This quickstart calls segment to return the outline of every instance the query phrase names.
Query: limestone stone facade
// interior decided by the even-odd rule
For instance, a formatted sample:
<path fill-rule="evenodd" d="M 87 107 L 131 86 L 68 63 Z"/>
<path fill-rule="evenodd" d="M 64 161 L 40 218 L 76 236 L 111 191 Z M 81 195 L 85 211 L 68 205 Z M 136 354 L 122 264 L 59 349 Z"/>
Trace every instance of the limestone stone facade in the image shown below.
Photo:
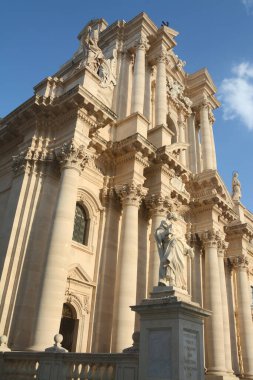
<path fill-rule="evenodd" d="M 206 68 L 189 75 L 184 69 L 185 63 L 173 52 L 178 32 L 166 26 L 157 27 L 144 12 L 128 22 L 118 21 L 109 26 L 104 19 L 91 20 L 78 35 L 80 46 L 71 58 L 52 76 L 45 79 L 35 86 L 33 96 L 0 121 L 0 191 L 1 281 L 0 332 L 8 336 L 11 350 L 42 350 L 52 345 L 52 337 L 60 331 L 64 336 L 65 347 L 75 352 L 120 352 L 131 345 L 131 334 L 139 329 L 139 317 L 129 308 L 148 296 L 158 281 L 159 258 L 154 235 L 155 230 L 169 211 L 179 213 L 178 226 L 194 251 L 194 259 L 187 259 L 185 267 L 186 289 L 192 300 L 213 313 L 205 322 L 205 366 L 207 379 L 229 379 L 238 376 L 253 380 L 253 327 L 251 310 L 253 279 L 253 216 L 240 202 L 240 188 L 233 189 L 236 196 L 232 196 L 217 171 L 213 126 L 215 121 L 213 111 L 220 105 L 215 96 L 216 88 Z"/>

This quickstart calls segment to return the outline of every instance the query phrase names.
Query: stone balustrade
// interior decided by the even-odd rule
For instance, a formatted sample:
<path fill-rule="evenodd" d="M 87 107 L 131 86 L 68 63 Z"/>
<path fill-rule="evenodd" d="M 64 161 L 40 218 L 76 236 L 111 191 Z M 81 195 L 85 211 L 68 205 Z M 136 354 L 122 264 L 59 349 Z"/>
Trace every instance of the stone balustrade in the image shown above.
<path fill-rule="evenodd" d="M 42 380 L 122 380 L 124 379 L 133 380 L 138 380 L 138 354 L 92 354 L 74 353 L 30 352 L 6 352 L 0 354 L 0 380 L 29 380 L 33 379 Z"/>

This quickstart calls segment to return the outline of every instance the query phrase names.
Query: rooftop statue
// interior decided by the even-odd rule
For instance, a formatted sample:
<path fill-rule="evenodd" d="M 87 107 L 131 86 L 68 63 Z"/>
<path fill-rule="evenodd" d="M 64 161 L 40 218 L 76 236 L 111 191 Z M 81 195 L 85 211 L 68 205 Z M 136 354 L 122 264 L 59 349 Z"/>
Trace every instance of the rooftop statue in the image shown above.
<path fill-rule="evenodd" d="M 97 29 L 93 29 L 90 25 L 89 27 L 88 25 L 87 32 L 82 35 L 81 41 L 83 49 L 84 60 L 85 64 L 91 68 L 92 70 L 97 72 L 100 66 L 104 59 L 104 56 L 101 49 L 100 49 L 98 45 L 99 36 L 99 32 Z"/>
<path fill-rule="evenodd" d="M 240 182 L 238 178 L 238 172 L 234 172 L 232 182 L 232 199 L 235 201 L 240 201 L 241 195 L 242 197 L 241 190 L 241 186 Z"/>
<path fill-rule="evenodd" d="M 155 237 L 158 249 L 160 259 L 159 276 L 159 286 L 175 286 L 179 288 L 186 289 L 186 281 L 184 273 L 185 265 L 185 256 L 194 257 L 194 251 L 186 242 L 184 237 L 177 227 L 176 223 L 179 218 L 176 213 L 170 212 L 167 216 L 166 220 L 162 220 L 159 227 L 155 230 Z"/>

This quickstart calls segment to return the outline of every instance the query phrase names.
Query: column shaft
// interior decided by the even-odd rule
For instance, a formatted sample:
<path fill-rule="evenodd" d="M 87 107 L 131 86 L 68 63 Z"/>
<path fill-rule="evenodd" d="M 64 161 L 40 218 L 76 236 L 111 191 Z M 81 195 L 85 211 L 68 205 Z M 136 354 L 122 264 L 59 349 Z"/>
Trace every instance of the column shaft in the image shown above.
<path fill-rule="evenodd" d="M 250 306 L 251 304 L 249 288 L 250 290 L 249 283 L 247 273 L 247 269 L 248 261 L 243 257 L 239 257 L 234 260 L 236 268 L 236 275 L 237 297 L 237 304 L 238 320 L 240 339 L 241 351 L 243 363 L 244 375 L 247 379 L 253 379 L 253 327 L 251 311 Z"/>
<path fill-rule="evenodd" d="M 138 44 L 136 50 L 133 81 L 132 92 L 132 104 L 131 109 L 132 113 L 137 112 L 143 114 L 144 99 L 145 83 L 145 62 L 146 46 L 146 42 L 143 38 Z"/>
<path fill-rule="evenodd" d="M 188 149 L 189 155 L 189 167 L 190 169 L 194 174 L 197 173 L 197 159 L 196 140 L 195 120 L 195 115 L 193 114 L 191 114 L 188 119 L 189 142 L 189 144 L 190 144 Z"/>
<path fill-rule="evenodd" d="M 35 331 L 34 341 L 31 350 L 43 350 L 47 347 L 51 346 L 53 337 L 59 331 L 67 277 L 68 261 L 68 256 L 70 252 L 70 246 L 72 239 L 77 192 L 80 170 L 85 159 L 82 146 L 78 148 L 72 142 L 69 144 L 64 144 L 59 153 L 59 157 L 62 168 L 60 187 L 58 197 L 48 249 L 47 259 L 42 286 Z"/>
<path fill-rule="evenodd" d="M 203 168 L 204 170 L 208 169 L 212 169 L 214 168 L 213 157 L 213 145 L 211 135 L 211 129 L 209 119 L 209 105 L 205 104 L 201 106 L 200 113 L 201 136 L 202 153 L 203 161 Z"/>
<path fill-rule="evenodd" d="M 206 346 L 207 356 L 206 354 L 207 359 L 206 363 L 208 374 L 222 374 L 226 372 L 225 361 L 224 342 L 223 319 L 223 311 L 221 295 L 220 283 L 219 268 L 217 250 L 217 241 L 211 236 L 206 236 L 207 240 L 204 240 L 205 248 L 205 307 L 213 313 L 205 322 Z"/>
<path fill-rule="evenodd" d="M 134 186 L 124 185 L 119 191 L 123 204 L 123 209 L 121 231 L 119 250 L 119 267 L 117 275 L 117 289 L 115 315 L 114 319 L 115 323 L 114 341 L 113 348 L 116 352 L 120 352 L 125 348 L 131 345 L 132 340 L 131 338 L 134 331 L 135 319 L 135 315 L 131 312 L 130 306 L 136 304 L 137 275 L 138 255 L 138 212 L 141 196 L 141 186 Z"/>
<path fill-rule="evenodd" d="M 135 314 L 130 310 L 130 305 L 134 305 L 136 302 L 136 288 L 137 274 L 138 252 L 138 208 L 134 205 L 124 205 L 123 212 L 121 234 L 119 253 L 120 257 L 120 276 L 118 284 L 118 302 L 117 325 L 117 331 L 115 348 L 118 353 L 123 349 L 131 345 L 131 337 L 134 330 Z"/>
<path fill-rule="evenodd" d="M 219 254 L 219 266 L 220 282 L 221 294 L 223 317 L 223 322 L 224 340 L 225 358 L 226 368 L 229 373 L 233 373 L 232 366 L 231 350 L 230 329 L 230 325 L 228 311 L 228 307 L 227 292 L 225 275 L 224 260 L 224 254 L 220 253 Z"/>
<path fill-rule="evenodd" d="M 166 125 L 167 123 L 167 101 L 166 80 L 166 66 L 165 62 L 166 62 L 165 54 L 161 54 L 159 58 L 157 60 L 157 68 L 156 87 L 155 108 L 155 115 L 156 123 L 155 121 L 156 126 L 162 125 Z"/>

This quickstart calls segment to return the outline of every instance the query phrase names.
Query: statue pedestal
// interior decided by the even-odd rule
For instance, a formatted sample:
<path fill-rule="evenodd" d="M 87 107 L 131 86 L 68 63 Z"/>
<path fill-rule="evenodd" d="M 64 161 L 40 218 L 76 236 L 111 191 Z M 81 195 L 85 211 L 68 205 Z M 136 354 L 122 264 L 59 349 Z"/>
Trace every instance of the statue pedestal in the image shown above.
<path fill-rule="evenodd" d="M 172 287 L 155 287 L 152 292 L 150 299 L 145 299 L 138 305 L 130 307 L 140 315 L 140 338 L 139 361 L 139 380 L 185 380 L 194 379 L 204 380 L 203 336 L 203 319 L 211 314 L 210 312 L 201 308 L 198 304 L 190 302 L 190 296 L 183 290 Z"/>
<path fill-rule="evenodd" d="M 178 288 L 174 286 L 155 286 L 150 294 L 150 298 L 153 299 L 160 298 L 169 297 L 173 296 L 178 298 L 178 300 L 180 300 L 191 303 L 191 297 L 187 291 L 183 289 Z"/>

